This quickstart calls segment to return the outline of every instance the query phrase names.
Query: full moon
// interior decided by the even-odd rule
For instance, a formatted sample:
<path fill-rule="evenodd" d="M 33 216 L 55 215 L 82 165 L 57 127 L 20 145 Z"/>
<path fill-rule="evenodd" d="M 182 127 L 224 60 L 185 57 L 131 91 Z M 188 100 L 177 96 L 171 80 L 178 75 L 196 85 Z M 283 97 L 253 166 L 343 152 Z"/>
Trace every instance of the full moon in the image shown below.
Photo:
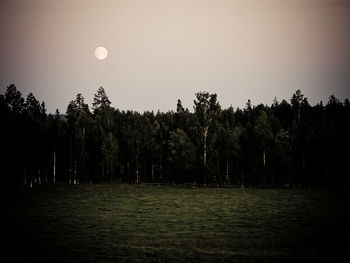
<path fill-rule="evenodd" d="M 95 55 L 97 59 L 102 60 L 103 60 L 107 57 L 108 53 L 106 48 L 102 47 L 97 47 L 95 50 Z"/>

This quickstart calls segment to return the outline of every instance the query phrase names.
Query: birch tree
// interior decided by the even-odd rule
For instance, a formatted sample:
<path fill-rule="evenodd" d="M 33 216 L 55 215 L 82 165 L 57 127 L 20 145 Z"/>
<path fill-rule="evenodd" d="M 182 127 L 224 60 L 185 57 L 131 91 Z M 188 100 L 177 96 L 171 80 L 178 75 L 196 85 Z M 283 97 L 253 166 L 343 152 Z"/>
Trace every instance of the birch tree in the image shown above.
<path fill-rule="evenodd" d="M 220 105 L 217 100 L 217 94 L 210 94 L 207 92 L 199 92 L 194 95 L 196 95 L 196 100 L 194 100 L 194 109 L 196 117 L 198 122 L 201 135 L 202 151 L 203 168 L 204 170 L 203 174 L 204 184 L 205 184 L 206 177 L 207 155 L 207 140 L 210 129 L 213 126 L 220 111 Z"/>

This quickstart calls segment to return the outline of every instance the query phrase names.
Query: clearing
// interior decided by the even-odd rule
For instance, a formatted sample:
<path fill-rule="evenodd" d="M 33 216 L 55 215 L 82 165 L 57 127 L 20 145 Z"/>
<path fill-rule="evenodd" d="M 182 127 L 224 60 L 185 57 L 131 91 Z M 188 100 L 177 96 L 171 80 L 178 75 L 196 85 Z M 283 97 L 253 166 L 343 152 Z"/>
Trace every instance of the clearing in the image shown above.
<path fill-rule="evenodd" d="M 175 262 L 317 262 L 321 259 L 328 259 L 337 263 L 349 245 L 345 241 L 349 220 L 345 215 L 345 200 L 349 193 L 344 191 L 334 192 L 322 190 L 294 189 L 254 189 L 214 188 L 196 188 L 144 185 L 81 185 L 77 186 L 59 184 L 55 185 L 43 185 L 23 194 L 20 198 L 16 199 L 7 212 L 9 234 L 6 238 L 9 246 L 6 250 L 11 255 L 11 261 L 82 262 Z"/>

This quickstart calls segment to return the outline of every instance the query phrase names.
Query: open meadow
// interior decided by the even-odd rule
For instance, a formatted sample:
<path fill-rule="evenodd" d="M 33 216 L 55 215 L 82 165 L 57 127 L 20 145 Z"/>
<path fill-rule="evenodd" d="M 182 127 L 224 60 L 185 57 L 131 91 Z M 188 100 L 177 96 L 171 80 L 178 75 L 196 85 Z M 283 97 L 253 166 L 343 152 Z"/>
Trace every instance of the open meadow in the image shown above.
<path fill-rule="evenodd" d="M 341 191 L 336 193 L 322 190 L 296 189 L 268 189 L 196 188 L 144 185 L 43 185 L 23 194 L 7 211 L 8 222 L 6 226 L 8 243 L 10 247 L 6 249 L 10 256 L 11 261 L 80 262 L 272 262 L 317 262 L 322 259 L 338 262 L 348 247 L 346 240 L 348 227 L 343 201 L 347 194 Z"/>

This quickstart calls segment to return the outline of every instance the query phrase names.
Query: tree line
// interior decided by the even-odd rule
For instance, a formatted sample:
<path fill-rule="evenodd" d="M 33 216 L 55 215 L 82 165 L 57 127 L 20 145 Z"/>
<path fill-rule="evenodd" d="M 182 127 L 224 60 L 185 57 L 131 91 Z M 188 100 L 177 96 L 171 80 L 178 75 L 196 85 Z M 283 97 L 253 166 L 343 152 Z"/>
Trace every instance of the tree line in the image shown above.
<path fill-rule="evenodd" d="M 253 106 L 249 99 L 243 109 L 230 107 L 222 110 L 216 95 L 205 92 L 195 93 L 193 112 L 184 108 L 180 99 L 174 105 L 177 111 L 139 113 L 131 110 L 123 111 L 113 108 L 103 87 L 99 88 L 94 96 L 91 110 L 80 92 L 67 106 L 66 114 L 60 114 L 58 110 L 53 114 L 47 114 L 44 102 L 40 103 L 31 92 L 25 100 L 13 83 L 0 97 L 0 115 L 2 126 L 1 131 L 0 158 L 1 182 L 10 189 L 19 189 L 30 188 L 38 184 L 64 182 L 72 184 L 86 183 L 164 183 L 206 185 L 227 185 L 243 187 L 346 187 L 350 184 L 348 175 L 350 155 L 350 104 L 348 98 L 342 103 L 333 94 L 325 105 L 321 102 L 313 106 L 308 103 L 308 99 L 298 89 L 292 96 L 289 102 L 284 99 L 280 102 L 275 98 L 271 106 L 261 104 Z"/>

